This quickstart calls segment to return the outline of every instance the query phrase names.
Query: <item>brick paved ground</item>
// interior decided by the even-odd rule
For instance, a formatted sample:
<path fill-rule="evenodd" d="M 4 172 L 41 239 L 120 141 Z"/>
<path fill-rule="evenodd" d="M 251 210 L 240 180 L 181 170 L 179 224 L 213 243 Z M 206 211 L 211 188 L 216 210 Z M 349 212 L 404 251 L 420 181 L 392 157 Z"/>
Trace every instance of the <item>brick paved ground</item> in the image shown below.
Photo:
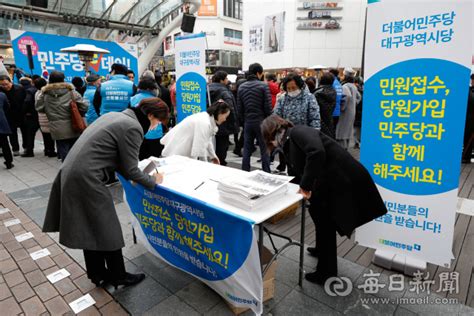
<path fill-rule="evenodd" d="M 0 224 L 0 315 L 14 315 L 18 314 L 29 315 L 53 315 L 74 314 L 72 310 L 68 304 L 86 294 L 90 294 L 96 302 L 94 306 L 87 308 L 79 314 L 84 315 L 124 315 L 128 314 L 113 298 L 107 291 L 101 288 L 97 288 L 88 279 L 83 268 L 68 255 L 63 248 L 56 243 L 48 234 L 43 233 L 36 223 L 32 220 L 2 192 L 0 192 L 0 208 L 8 208 L 10 212 L 0 215 L 0 221 L 5 222 L 14 219 L 19 219 L 22 223 L 8 227 Z M 72 275 L 52 285 L 45 276 L 64 268 Z M 40 250 L 46 248 L 50 251 L 50 255 L 35 261 L 31 258 L 30 253 Z M 17 241 L 14 237 L 30 231 L 35 237 L 22 242 Z"/>

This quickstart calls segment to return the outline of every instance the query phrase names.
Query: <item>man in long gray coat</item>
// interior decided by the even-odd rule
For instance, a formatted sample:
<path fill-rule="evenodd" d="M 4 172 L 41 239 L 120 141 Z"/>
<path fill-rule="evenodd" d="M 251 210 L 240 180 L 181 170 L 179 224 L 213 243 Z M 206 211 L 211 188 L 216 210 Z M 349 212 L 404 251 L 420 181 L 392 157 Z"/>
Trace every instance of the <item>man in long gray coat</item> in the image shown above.
<path fill-rule="evenodd" d="M 115 286 L 136 284 L 145 278 L 143 274 L 134 275 L 125 272 L 124 263 L 121 248 L 125 247 L 120 223 L 114 207 L 113 199 L 106 185 L 110 173 L 116 171 L 128 179 L 141 184 L 149 189 L 153 189 L 156 183 L 161 183 L 163 177 L 158 174 L 151 176 L 142 172 L 138 167 L 139 149 L 149 125 L 148 114 L 153 114 L 154 108 L 139 108 L 128 109 L 123 112 L 115 112 L 104 115 L 86 129 L 69 153 L 54 181 L 47 209 L 43 232 L 59 232 L 59 242 L 64 246 L 75 249 L 83 249 L 88 276 L 96 285 L 100 285 L 103 281 L 108 282 Z"/>

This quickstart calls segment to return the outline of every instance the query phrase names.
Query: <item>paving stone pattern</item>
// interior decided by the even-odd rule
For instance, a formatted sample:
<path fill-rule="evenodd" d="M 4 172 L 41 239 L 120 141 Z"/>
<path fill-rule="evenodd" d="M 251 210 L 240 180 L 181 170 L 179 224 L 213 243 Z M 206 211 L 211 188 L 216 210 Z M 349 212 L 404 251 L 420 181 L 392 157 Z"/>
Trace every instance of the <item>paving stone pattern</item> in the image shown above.
<path fill-rule="evenodd" d="M 61 246 L 57 245 L 55 241 L 46 234 L 41 232 L 40 227 L 34 222 L 15 204 L 2 192 L 0 192 L 0 208 L 8 208 L 11 212 L 0 215 L 0 311 L 0 315 L 74 315 L 69 303 L 88 293 L 94 298 L 96 304 L 81 312 L 80 315 L 127 315 L 126 311 L 104 288 L 97 288 L 88 280 L 83 268 L 69 256 Z M 52 285 L 46 276 L 64 267 L 72 274 L 68 277 Z M 50 249 L 52 255 L 33 261 L 29 254 L 43 247 Z M 19 243 L 13 237 L 28 231 L 33 233 L 34 237 L 29 243 L 25 242 Z M 2 223 L 15 218 L 21 219 L 21 223 L 7 228 Z"/>

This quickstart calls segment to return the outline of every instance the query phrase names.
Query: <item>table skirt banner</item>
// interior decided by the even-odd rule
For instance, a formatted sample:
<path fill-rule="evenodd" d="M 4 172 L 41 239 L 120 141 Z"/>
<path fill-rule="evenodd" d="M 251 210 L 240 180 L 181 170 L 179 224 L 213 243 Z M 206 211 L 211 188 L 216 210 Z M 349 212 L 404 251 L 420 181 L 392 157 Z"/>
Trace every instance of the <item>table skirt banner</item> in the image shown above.
<path fill-rule="evenodd" d="M 132 215 L 132 223 L 138 239 L 153 254 L 171 265 L 196 277 L 209 286 L 234 306 L 251 308 L 256 314 L 262 314 L 263 283 L 256 235 L 253 230 L 254 223 L 246 219 L 161 186 L 157 186 L 151 191 L 138 184 L 132 184 L 119 175 Z"/>

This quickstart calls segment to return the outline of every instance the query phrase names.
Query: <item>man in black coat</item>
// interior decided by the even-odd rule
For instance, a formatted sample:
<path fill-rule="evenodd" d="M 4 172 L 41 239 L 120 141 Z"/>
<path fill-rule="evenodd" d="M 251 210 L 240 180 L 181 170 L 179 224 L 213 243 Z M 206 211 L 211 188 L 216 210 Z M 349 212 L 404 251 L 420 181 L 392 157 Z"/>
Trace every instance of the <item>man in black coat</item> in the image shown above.
<path fill-rule="evenodd" d="M 239 112 L 239 119 L 241 124 L 244 128 L 244 148 L 242 164 L 242 170 L 250 171 L 250 158 L 253 151 L 255 138 L 259 144 L 263 171 L 270 173 L 270 158 L 266 150 L 264 141 L 260 129 L 260 125 L 266 117 L 270 116 L 272 112 L 271 101 L 271 94 L 268 85 L 262 81 L 264 77 L 263 68 L 260 64 L 254 63 L 249 66 L 249 74 L 246 81 L 239 88 L 237 94 L 237 105 Z"/>
<path fill-rule="evenodd" d="M 163 86 L 162 83 L 162 76 L 161 72 L 157 71 L 155 73 L 155 79 L 158 86 L 160 90 L 160 96 L 161 100 L 165 102 L 168 106 L 170 115 L 170 121 L 168 125 L 169 127 L 173 127 L 175 124 L 174 119 L 171 119 L 172 118 L 174 118 L 174 108 L 171 99 L 171 95 L 169 89 Z"/>
<path fill-rule="evenodd" d="M 34 147 L 35 137 L 38 130 L 39 126 L 38 114 L 35 108 L 35 96 L 37 89 L 32 83 L 31 78 L 24 77 L 20 79 L 20 83 L 26 91 L 26 95 L 25 100 L 23 104 L 23 112 L 24 120 L 23 125 L 25 137 L 23 140 L 25 152 L 20 157 L 34 157 Z"/>
<path fill-rule="evenodd" d="M 312 202 L 309 211 L 316 226 L 316 237 L 317 247 L 310 252 L 318 257 L 317 271 L 306 275 L 306 280 L 323 285 L 329 277 L 337 276 L 337 255 L 336 232 L 343 236 L 350 237 L 355 229 L 387 213 L 387 210 L 375 184 L 367 170 L 345 150 L 329 137 L 315 129 L 305 126 L 299 126 L 293 127 L 291 123 L 273 114 L 262 123 L 262 131 L 269 150 L 277 147 L 285 153 L 289 175 L 295 176 L 295 182 L 299 183 L 301 194 Z"/>
<path fill-rule="evenodd" d="M 227 86 L 228 85 L 227 72 L 223 71 L 217 71 L 212 78 L 212 83 L 208 86 L 210 98 L 210 105 L 221 99 L 229 105 L 231 109 L 231 112 L 225 123 L 221 124 L 215 137 L 216 139 L 216 154 L 219 159 L 221 165 L 225 166 L 227 164 L 225 160 L 227 156 L 227 152 L 229 147 L 229 135 L 233 134 L 238 131 L 235 102 L 234 96 Z"/>
<path fill-rule="evenodd" d="M 7 75 L 0 75 L 0 87 L 2 91 L 6 94 L 9 101 L 10 107 L 7 117 L 10 127 L 12 133 L 9 137 L 10 142 L 14 156 L 19 156 L 19 144 L 17 130 L 19 127 L 21 130 L 23 141 L 23 148 L 25 148 L 25 143 L 26 135 L 25 131 L 23 127 L 24 118 L 23 111 L 23 106 L 26 96 L 26 91 L 21 85 L 13 84 L 9 76 Z"/>

